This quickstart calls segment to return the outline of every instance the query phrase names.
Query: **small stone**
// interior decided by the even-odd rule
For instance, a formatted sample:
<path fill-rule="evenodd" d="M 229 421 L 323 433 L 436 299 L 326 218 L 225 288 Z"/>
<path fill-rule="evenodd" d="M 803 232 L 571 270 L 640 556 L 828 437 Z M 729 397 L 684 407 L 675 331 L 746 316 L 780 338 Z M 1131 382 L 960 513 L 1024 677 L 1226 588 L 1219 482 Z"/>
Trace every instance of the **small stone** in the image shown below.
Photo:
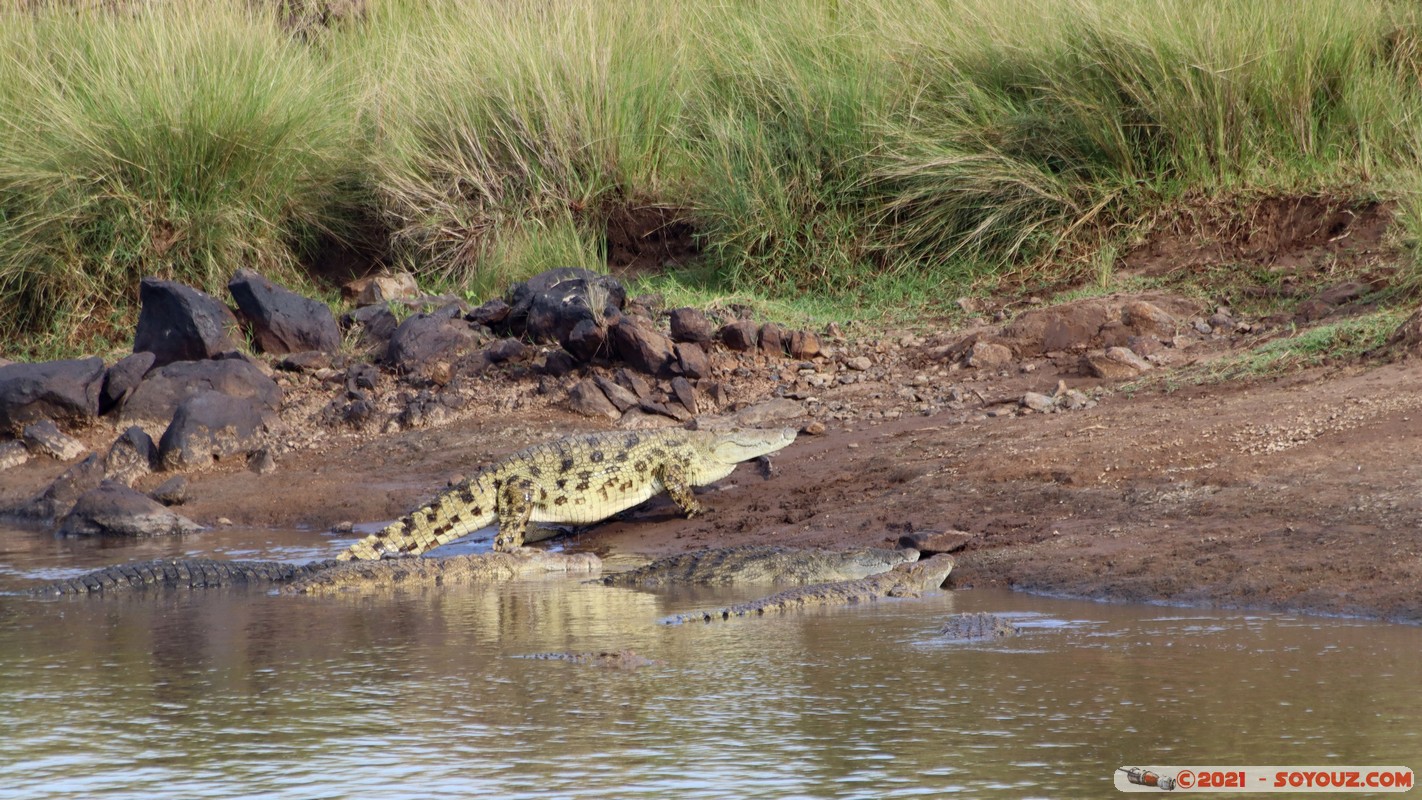
<path fill-rule="evenodd" d="M 821 422 L 817 420 L 809 423 L 802 429 L 805 434 L 815 436 L 824 434 L 826 430 L 826 426 Z"/>
<path fill-rule="evenodd" d="M 672 341 L 647 325 L 639 322 L 634 317 L 625 317 L 609 331 L 609 340 L 616 355 L 635 369 L 650 375 L 663 375 L 675 358 Z"/>
<path fill-rule="evenodd" d="M 47 455 L 60 461 L 67 461 L 77 458 L 88 449 L 79 441 L 61 432 L 53 421 L 46 419 L 24 426 L 22 437 L 32 452 Z"/>
<path fill-rule="evenodd" d="M 1002 367 L 1011 362 L 1013 358 L 1012 350 L 1005 345 L 992 342 L 979 341 L 974 343 L 968 352 L 964 360 L 967 366 L 980 369 L 994 369 Z"/>
<path fill-rule="evenodd" d="M 671 388 L 678 401 L 692 414 L 698 414 L 698 405 L 695 388 L 684 377 L 676 377 L 671 380 Z"/>
<path fill-rule="evenodd" d="M 621 416 L 619 409 L 610 401 L 596 382 L 590 378 L 585 378 L 570 389 L 568 394 L 570 407 L 573 411 L 589 416 L 601 416 L 615 420 Z"/>
<path fill-rule="evenodd" d="M 477 324 L 492 327 L 502 324 L 510 316 L 511 306 L 501 299 L 493 299 L 470 311 L 466 316 L 467 321 Z"/>
<path fill-rule="evenodd" d="M 341 534 L 348 534 L 354 532 L 354 522 L 347 520 L 336 523 L 331 529 L 331 532 Z"/>
<path fill-rule="evenodd" d="M 1213 329 L 1228 332 L 1235 327 L 1233 319 L 1229 316 L 1224 314 L 1216 313 L 1207 320 L 1208 325 Z"/>
<path fill-rule="evenodd" d="M 1026 392 L 1021 401 L 1021 405 L 1034 411 L 1040 413 L 1048 413 L 1055 410 L 1056 406 L 1056 400 L 1052 397 L 1036 392 Z"/>
<path fill-rule="evenodd" d="M 641 399 L 639 395 L 630 390 L 603 376 L 599 375 L 592 379 L 605 396 L 620 413 L 638 405 Z"/>
<path fill-rule="evenodd" d="M 758 333 L 758 341 L 760 350 L 768 355 L 779 357 L 785 355 L 787 333 L 784 327 L 776 323 L 764 323 Z"/>
<path fill-rule="evenodd" d="M 723 326 L 717 335 L 728 349 L 742 352 L 752 350 L 758 346 L 758 338 L 759 332 L 757 326 L 749 320 L 740 320 Z"/>
<path fill-rule="evenodd" d="M 671 337 L 674 342 L 703 344 L 711 341 L 712 331 L 712 325 L 701 310 L 690 307 L 674 309 L 670 312 L 670 325 Z"/>
<path fill-rule="evenodd" d="M 541 368 L 542 374 L 555 378 L 562 377 L 572 372 L 578 365 L 573 355 L 564 350 L 553 350 L 546 355 Z"/>
<path fill-rule="evenodd" d="M 697 380 L 709 376 L 711 370 L 709 360 L 702 346 L 691 342 L 682 342 L 674 345 L 678 363 L 684 376 L 693 380 Z"/>
<path fill-rule="evenodd" d="M 7 440 L 0 443 L 0 471 L 13 468 L 22 465 L 28 461 L 30 454 L 27 448 L 19 440 Z"/>
<path fill-rule="evenodd" d="M 793 358 L 807 360 L 820 356 L 823 352 L 823 344 L 817 335 L 808 331 L 798 330 L 790 332 L 787 342 L 787 348 L 789 353 Z"/>
<path fill-rule="evenodd" d="M 1198 333 L 1202 335 L 1210 335 L 1213 331 L 1213 330 L 1209 323 L 1200 319 L 1196 319 L 1192 321 L 1192 328 Z"/>
<path fill-rule="evenodd" d="M 277 465 L 274 457 L 268 448 L 262 448 L 249 455 L 247 463 L 248 469 L 257 474 L 262 475 L 266 475 L 276 471 Z"/>
<path fill-rule="evenodd" d="M 189 500 L 189 483 L 186 477 L 176 476 L 164 482 L 150 492 L 149 496 L 158 502 L 166 506 L 181 505 Z"/>
<path fill-rule="evenodd" d="M 138 426 L 130 426 L 112 444 L 104 458 L 104 475 L 106 479 L 130 486 L 138 478 L 151 472 L 157 461 L 157 447 L 148 433 Z"/>
<path fill-rule="evenodd" d="M 845 364 L 850 369 L 858 371 L 865 371 L 871 368 L 874 363 L 866 356 L 857 356 L 846 360 Z"/>
<path fill-rule="evenodd" d="M 214 521 L 218 526 L 229 527 L 235 524 L 233 522 L 231 519 L 224 517 L 219 517 Z"/>
<path fill-rule="evenodd" d="M 1112 359 L 1129 365 L 1140 371 L 1147 371 L 1153 368 L 1151 364 L 1131 350 L 1124 347 L 1112 347 L 1105 351 L 1106 356 Z"/>
<path fill-rule="evenodd" d="M 1153 335 L 1161 339 L 1168 339 L 1175 335 L 1178 324 L 1174 317 L 1154 304 L 1141 300 L 1134 300 L 1122 306 L 1120 314 L 1122 323 L 1138 335 Z"/>
<path fill-rule="evenodd" d="M 504 338 L 489 346 L 486 350 L 489 360 L 493 363 L 513 362 L 522 360 L 528 354 L 528 348 L 524 343 L 515 338 Z"/>
<path fill-rule="evenodd" d="M 286 354 L 277 364 L 277 369 L 286 371 L 302 373 L 314 373 L 320 370 L 330 368 L 332 363 L 331 354 L 317 350 L 308 350 Z"/>
<path fill-rule="evenodd" d="M 414 276 L 407 272 L 396 272 L 370 276 L 352 281 L 343 287 L 343 295 L 354 298 L 356 305 L 361 306 L 400 300 L 416 300 L 421 294 Z"/>

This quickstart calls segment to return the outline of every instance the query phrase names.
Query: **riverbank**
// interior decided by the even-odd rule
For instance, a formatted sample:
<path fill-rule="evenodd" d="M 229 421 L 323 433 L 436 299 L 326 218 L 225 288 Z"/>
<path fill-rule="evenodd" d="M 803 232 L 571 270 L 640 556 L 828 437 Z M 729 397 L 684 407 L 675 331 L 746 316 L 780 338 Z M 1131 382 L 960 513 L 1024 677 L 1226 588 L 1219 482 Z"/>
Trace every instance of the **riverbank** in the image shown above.
<path fill-rule="evenodd" d="M 1135 390 L 1081 374 L 1079 356 L 1033 356 L 988 370 L 944 362 L 942 344 L 908 335 L 849 344 L 839 359 L 868 358 L 870 370 L 841 370 L 856 379 L 819 388 L 812 407 L 848 409 L 798 421 L 819 426 L 776 457 L 769 478 L 748 465 L 701 495 L 708 513 L 687 521 L 664 496 L 614 521 L 560 540 L 568 549 L 658 556 L 706 547 L 761 543 L 839 548 L 892 545 L 908 534 L 939 530 L 963 531 L 953 585 L 959 588 L 997 586 L 1076 597 L 1304 611 L 1422 622 L 1422 503 L 1415 491 L 1422 474 L 1422 374 L 1410 360 L 1320 366 L 1274 379 Z M 266 475 L 231 462 L 191 475 L 183 514 L 203 524 L 308 529 L 310 547 L 337 549 L 353 537 L 331 531 L 395 518 L 432 496 L 449 481 L 510 450 L 557 435 L 606 426 L 539 395 L 530 383 L 497 374 L 475 389 L 492 401 L 457 414 L 444 426 L 386 434 L 333 430 L 281 455 Z M 65 465 L 38 459 L 7 472 L 0 499 L 10 505 L 42 489 Z M 1021 404 L 1028 392 L 1049 392 L 1062 383 L 1092 400 L 1080 409 L 1038 413 Z M 956 386 L 965 400 L 922 414 L 917 392 Z M 1194 358 L 1210 362 L 1229 357 L 1228 341 L 1200 339 Z M 79 435 L 99 446 L 114 433 L 102 422 Z M 160 473 L 138 480 L 145 490 L 169 477 Z"/>

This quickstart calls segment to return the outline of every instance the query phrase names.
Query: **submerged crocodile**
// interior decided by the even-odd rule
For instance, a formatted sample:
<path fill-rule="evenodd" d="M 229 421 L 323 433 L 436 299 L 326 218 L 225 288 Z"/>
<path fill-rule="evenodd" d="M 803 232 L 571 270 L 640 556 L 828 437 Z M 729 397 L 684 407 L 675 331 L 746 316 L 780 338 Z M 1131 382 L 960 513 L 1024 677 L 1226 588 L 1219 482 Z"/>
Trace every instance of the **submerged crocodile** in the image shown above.
<path fill-rule="evenodd" d="M 497 522 L 499 529 L 493 548 L 504 551 L 522 546 L 529 521 L 582 524 L 595 523 L 640 504 L 664 490 L 689 518 L 702 510 L 691 489 L 726 478 L 740 462 L 774 453 L 795 441 L 796 430 L 787 428 L 772 430 L 691 431 L 680 429 L 628 432 L 608 432 L 565 438 L 531 447 L 500 459 L 390 526 L 358 542 L 337 557 L 341 560 L 379 559 L 386 555 L 419 554 Z"/>
<path fill-rule="evenodd" d="M 832 551 L 751 545 L 698 551 L 671 556 L 629 571 L 603 576 L 599 582 L 612 586 L 647 588 L 692 584 L 723 585 L 742 583 L 783 583 L 808 584 L 857 579 L 888 570 L 898 564 L 917 560 L 920 554 L 916 550 L 871 548 L 846 551 Z"/>
<path fill-rule="evenodd" d="M 161 559 L 138 563 L 106 567 L 77 577 L 55 581 L 27 590 L 32 595 L 68 595 L 106 593 L 161 588 L 214 588 L 218 587 L 281 584 L 302 578 L 335 566 L 340 563 L 334 560 L 315 561 L 302 565 L 271 561 L 231 561 L 203 558 Z"/>
<path fill-rule="evenodd" d="M 939 632 L 944 637 L 955 640 L 974 640 L 1007 638 L 1020 634 L 1020 629 L 1004 618 L 986 612 L 959 613 L 950 616 Z"/>
<path fill-rule="evenodd" d="M 535 660 L 561 661 L 576 664 L 630 670 L 648 666 L 658 666 L 664 662 L 642 656 L 630 650 L 620 651 L 584 652 L 549 652 L 532 654 L 522 657 Z"/>
<path fill-rule="evenodd" d="M 900 564 L 889 571 L 854 580 L 828 582 L 783 591 L 762 599 L 714 610 L 677 615 L 662 621 L 668 624 L 702 621 L 708 622 L 738 617 L 796 610 L 814 607 L 872 602 L 885 597 L 909 597 L 940 588 L 955 565 L 955 558 L 945 553 L 924 560 Z"/>
<path fill-rule="evenodd" d="M 281 586 L 282 593 L 303 594 L 327 594 L 351 591 L 373 591 L 396 589 L 416 589 L 570 574 L 589 574 L 601 570 L 601 559 L 590 553 L 571 554 L 555 553 L 529 548 L 520 548 L 514 551 L 481 553 L 437 558 L 405 558 L 376 561 L 339 562 L 335 565 Z"/>

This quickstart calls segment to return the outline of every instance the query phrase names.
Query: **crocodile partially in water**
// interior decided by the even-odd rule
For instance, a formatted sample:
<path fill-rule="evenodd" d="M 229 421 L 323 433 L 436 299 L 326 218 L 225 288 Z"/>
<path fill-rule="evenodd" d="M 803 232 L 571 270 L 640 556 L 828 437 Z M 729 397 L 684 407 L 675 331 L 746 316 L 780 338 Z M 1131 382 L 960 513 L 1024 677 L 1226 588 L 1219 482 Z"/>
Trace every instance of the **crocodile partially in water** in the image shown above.
<path fill-rule="evenodd" d="M 188 589 L 277 585 L 304 578 L 340 564 L 332 558 L 300 565 L 273 561 L 226 560 L 205 558 L 183 558 L 178 559 L 161 559 L 144 562 L 106 567 L 77 577 L 54 581 L 28 590 L 29 594 L 44 596 L 118 593 L 127 591 L 157 589 Z"/>
<path fill-rule="evenodd" d="M 514 551 L 481 553 L 435 558 L 416 557 L 373 561 L 339 562 L 335 566 L 283 585 L 280 591 L 295 594 L 328 594 L 357 591 L 405 590 L 531 578 L 594 573 L 601 569 L 602 561 L 591 553 L 566 554 L 521 547 Z"/>
<path fill-rule="evenodd" d="M 869 548 L 845 551 L 833 551 L 757 545 L 748 545 L 690 552 L 661 559 L 635 569 L 603 576 L 599 582 L 612 586 L 647 588 L 688 585 L 721 585 L 767 583 L 810 584 L 861 578 L 888 570 L 901 563 L 917 561 L 919 552 L 909 549 Z"/>
<path fill-rule="evenodd" d="M 728 477 L 739 463 L 778 451 L 795 441 L 796 431 L 791 428 L 773 429 L 619 431 L 570 437 L 536 445 L 503 458 L 439 495 L 435 500 L 380 531 L 360 541 L 338 556 L 342 560 L 372 560 L 395 554 L 418 554 L 498 522 L 495 550 L 511 550 L 522 545 L 528 522 L 591 524 L 638 505 L 664 490 L 689 518 L 702 510 L 691 489 Z"/>
<path fill-rule="evenodd" d="M 940 588 L 955 565 L 955 558 L 945 553 L 923 560 L 900 564 L 885 572 L 853 580 L 828 582 L 786 590 L 761 599 L 719 609 L 677 615 L 663 620 L 667 625 L 699 621 L 709 622 L 747 616 L 753 616 L 818 607 L 872 602 L 887 597 L 911 597 Z"/>
<path fill-rule="evenodd" d="M 567 555 L 525 548 L 511 552 L 483 553 L 434 558 L 389 559 L 376 562 L 343 562 L 329 558 L 300 565 L 273 561 L 230 561 L 206 558 L 166 559 L 108 567 L 73 578 L 54 581 L 29 590 L 29 594 L 43 596 L 116 593 L 135 590 L 216 588 L 221 587 L 276 586 L 286 593 L 316 594 L 363 590 L 374 591 L 456 585 L 564 574 L 588 575 L 601 570 L 601 560 L 590 554 Z"/>

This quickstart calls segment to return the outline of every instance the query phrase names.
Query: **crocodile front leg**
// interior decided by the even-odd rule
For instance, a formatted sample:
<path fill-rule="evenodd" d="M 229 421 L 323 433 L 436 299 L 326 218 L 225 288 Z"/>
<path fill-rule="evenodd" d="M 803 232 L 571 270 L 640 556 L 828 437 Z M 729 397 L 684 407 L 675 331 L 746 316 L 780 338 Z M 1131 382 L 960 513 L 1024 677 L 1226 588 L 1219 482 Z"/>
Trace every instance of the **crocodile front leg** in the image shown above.
<path fill-rule="evenodd" d="M 655 474 L 673 501 L 689 519 L 704 510 L 694 495 L 691 484 L 686 475 L 686 470 L 679 464 L 669 463 L 661 466 Z"/>
<path fill-rule="evenodd" d="M 498 530 L 493 546 L 494 551 L 509 551 L 519 548 L 523 544 L 525 533 L 533 508 L 533 488 L 531 484 L 522 485 L 515 483 L 508 483 L 499 491 L 497 504 Z"/>

